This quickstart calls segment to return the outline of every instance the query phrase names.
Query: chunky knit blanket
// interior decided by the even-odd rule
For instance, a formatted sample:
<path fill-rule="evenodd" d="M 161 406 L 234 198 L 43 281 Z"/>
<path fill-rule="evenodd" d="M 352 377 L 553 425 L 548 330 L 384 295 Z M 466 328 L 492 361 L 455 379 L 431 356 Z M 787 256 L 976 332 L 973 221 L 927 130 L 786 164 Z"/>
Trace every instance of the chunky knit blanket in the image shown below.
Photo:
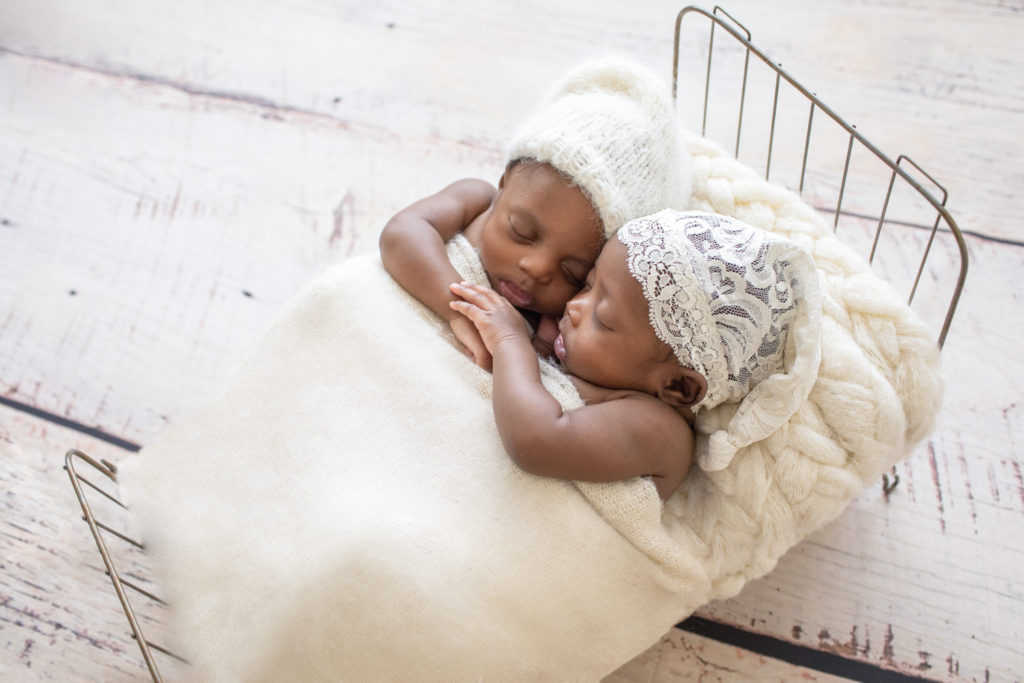
<path fill-rule="evenodd" d="M 694 208 L 728 214 L 801 242 L 817 259 L 824 296 L 820 373 L 807 401 L 769 437 L 735 449 L 713 466 L 697 468 L 664 506 L 648 480 L 589 485 L 537 477 L 518 470 L 504 454 L 491 414 L 490 376 L 461 355 L 439 321 L 392 282 L 375 255 L 345 261 L 301 291 L 227 382 L 219 398 L 175 425 L 121 468 L 121 482 L 171 603 L 178 637 L 200 680 L 491 681 L 596 681 L 651 645 L 673 625 L 709 600 L 734 595 L 746 581 L 769 572 L 786 550 L 837 515 L 854 495 L 912 449 L 930 428 L 942 392 L 933 337 L 865 263 L 837 242 L 812 209 L 702 140 L 691 140 Z M 722 406 L 701 417 L 701 439 L 720 429 L 744 429 L 735 406 Z M 546 384 L 567 409 L 581 404 L 572 386 L 555 368 L 542 364 Z M 483 281 L 476 255 L 458 238 L 449 253 L 467 278 Z"/>

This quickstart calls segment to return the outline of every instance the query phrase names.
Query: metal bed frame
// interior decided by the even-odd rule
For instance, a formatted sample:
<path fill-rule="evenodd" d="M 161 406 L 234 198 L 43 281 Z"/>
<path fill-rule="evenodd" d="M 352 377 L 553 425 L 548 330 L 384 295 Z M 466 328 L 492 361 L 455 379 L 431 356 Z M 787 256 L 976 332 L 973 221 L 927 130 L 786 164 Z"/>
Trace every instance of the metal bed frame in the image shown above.
<path fill-rule="evenodd" d="M 959 266 L 938 337 L 938 346 L 944 345 L 966 279 L 968 260 L 966 244 L 959 228 L 946 207 L 949 192 L 909 157 L 900 154 L 894 162 L 820 99 L 752 43 L 750 31 L 718 5 L 710 12 L 693 5 L 681 10 L 676 18 L 672 70 L 672 95 L 678 106 L 677 90 L 679 75 L 681 33 L 684 20 L 691 17 L 706 19 L 710 28 L 708 40 L 701 125 L 701 136 L 707 131 L 712 67 L 714 60 L 716 31 L 723 31 L 734 40 L 726 48 L 743 52 L 743 74 L 739 84 L 739 100 L 735 120 L 734 156 L 740 158 L 740 140 L 745 129 L 744 110 L 747 104 L 752 54 L 774 75 L 774 91 L 764 167 L 766 180 L 770 178 L 773 168 L 781 88 L 783 82 L 809 105 L 800 165 L 798 192 L 804 195 L 816 111 L 823 113 L 829 122 L 848 138 L 837 199 L 833 206 L 815 206 L 818 210 L 833 217 L 833 230 L 837 230 L 841 216 L 877 221 L 868 257 L 869 263 L 873 263 L 883 230 L 888 225 L 928 227 L 918 222 L 888 219 L 887 214 L 896 187 L 905 186 L 935 213 L 907 299 L 912 305 L 937 235 L 952 238 Z M 119 573 L 109 542 L 144 550 L 143 544 L 99 519 L 88 499 L 94 493 L 111 502 L 121 511 L 128 509 L 116 494 L 117 468 L 106 460 L 97 460 L 74 448 L 65 455 L 65 467 L 110 580 L 153 681 L 163 681 L 154 653 L 187 663 L 167 646 L 150 641 L 144 635 L 132 601 L 141 598 L 161 606 L 167 605 L 162 599 Z M 890 174 L 880 214 L 873 216 L 844 209 L 853 153 L 866 150 Z M 922 176 L 941 193 L 941 201 L 907 170 L 906 165 Z M 899 481 L 894 468 L 892 481 L 885 475 L 881 485 L 887 496 Z M 87 478 L 86 471 L 100 476 L 96 481 Z"/>

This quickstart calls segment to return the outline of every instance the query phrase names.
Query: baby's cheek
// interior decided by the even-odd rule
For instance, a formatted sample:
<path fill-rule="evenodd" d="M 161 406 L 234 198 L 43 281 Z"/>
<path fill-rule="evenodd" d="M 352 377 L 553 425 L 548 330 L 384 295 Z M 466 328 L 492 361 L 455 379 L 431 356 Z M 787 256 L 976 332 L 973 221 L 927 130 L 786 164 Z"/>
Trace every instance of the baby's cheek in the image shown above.
<path fill-rule="evenodd" d="M 546 299 L 548 304 L 544 313 L 550 315 L 561 316 L 568 302 L 578 293 L 579 289 L 568 285 L 561 285 L 553 284 L 548 289 Z"/>

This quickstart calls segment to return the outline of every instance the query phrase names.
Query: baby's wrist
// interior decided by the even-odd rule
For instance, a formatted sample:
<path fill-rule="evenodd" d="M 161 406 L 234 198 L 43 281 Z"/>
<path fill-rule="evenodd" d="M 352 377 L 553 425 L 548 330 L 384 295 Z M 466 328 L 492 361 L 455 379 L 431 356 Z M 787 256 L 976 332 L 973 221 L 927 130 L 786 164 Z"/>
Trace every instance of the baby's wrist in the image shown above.
<path fill-rule="evenodd" d="M 529 335 L 525 331 L 511 331 L 502 335 L 493 342 L 492 355 L 496 355 L 501 352 L 510 351 L 520 351 L 525 348 L 532 352 L 532 346 Z"/>
<path fill-rule="evenodd" d="M 450 325 L 455 320 L 461 317 L 465 317 L 462 313 L 452 308 L 451 303 L 459 300 L 454 298 L 448 300 L 444 305 L 443 310 L 437 310 L 436 313 Z"/>

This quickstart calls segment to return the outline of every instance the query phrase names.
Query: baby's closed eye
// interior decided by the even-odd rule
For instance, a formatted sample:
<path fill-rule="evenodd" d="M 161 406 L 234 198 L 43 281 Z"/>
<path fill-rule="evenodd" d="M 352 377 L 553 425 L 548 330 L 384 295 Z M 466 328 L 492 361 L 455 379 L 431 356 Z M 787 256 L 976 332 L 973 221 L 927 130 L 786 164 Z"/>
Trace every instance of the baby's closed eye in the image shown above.
<path fill-rule="evenodd" d="M 534 234 L 529 230 L 521 225 L 517 225 L 516 221 L 511 217 L 509 217 L 509 229 L 511 237 L 516 241 L 526 244 L 533 242 L 536 238 Z"/>
<path fill-rule="evenodd" d="M 581 288 L 585 285 L 586 277 L 586 269 L 568 264 L 563 264 L 562 269 L 563 274 L 567 282 L 574 287 Z"/>

